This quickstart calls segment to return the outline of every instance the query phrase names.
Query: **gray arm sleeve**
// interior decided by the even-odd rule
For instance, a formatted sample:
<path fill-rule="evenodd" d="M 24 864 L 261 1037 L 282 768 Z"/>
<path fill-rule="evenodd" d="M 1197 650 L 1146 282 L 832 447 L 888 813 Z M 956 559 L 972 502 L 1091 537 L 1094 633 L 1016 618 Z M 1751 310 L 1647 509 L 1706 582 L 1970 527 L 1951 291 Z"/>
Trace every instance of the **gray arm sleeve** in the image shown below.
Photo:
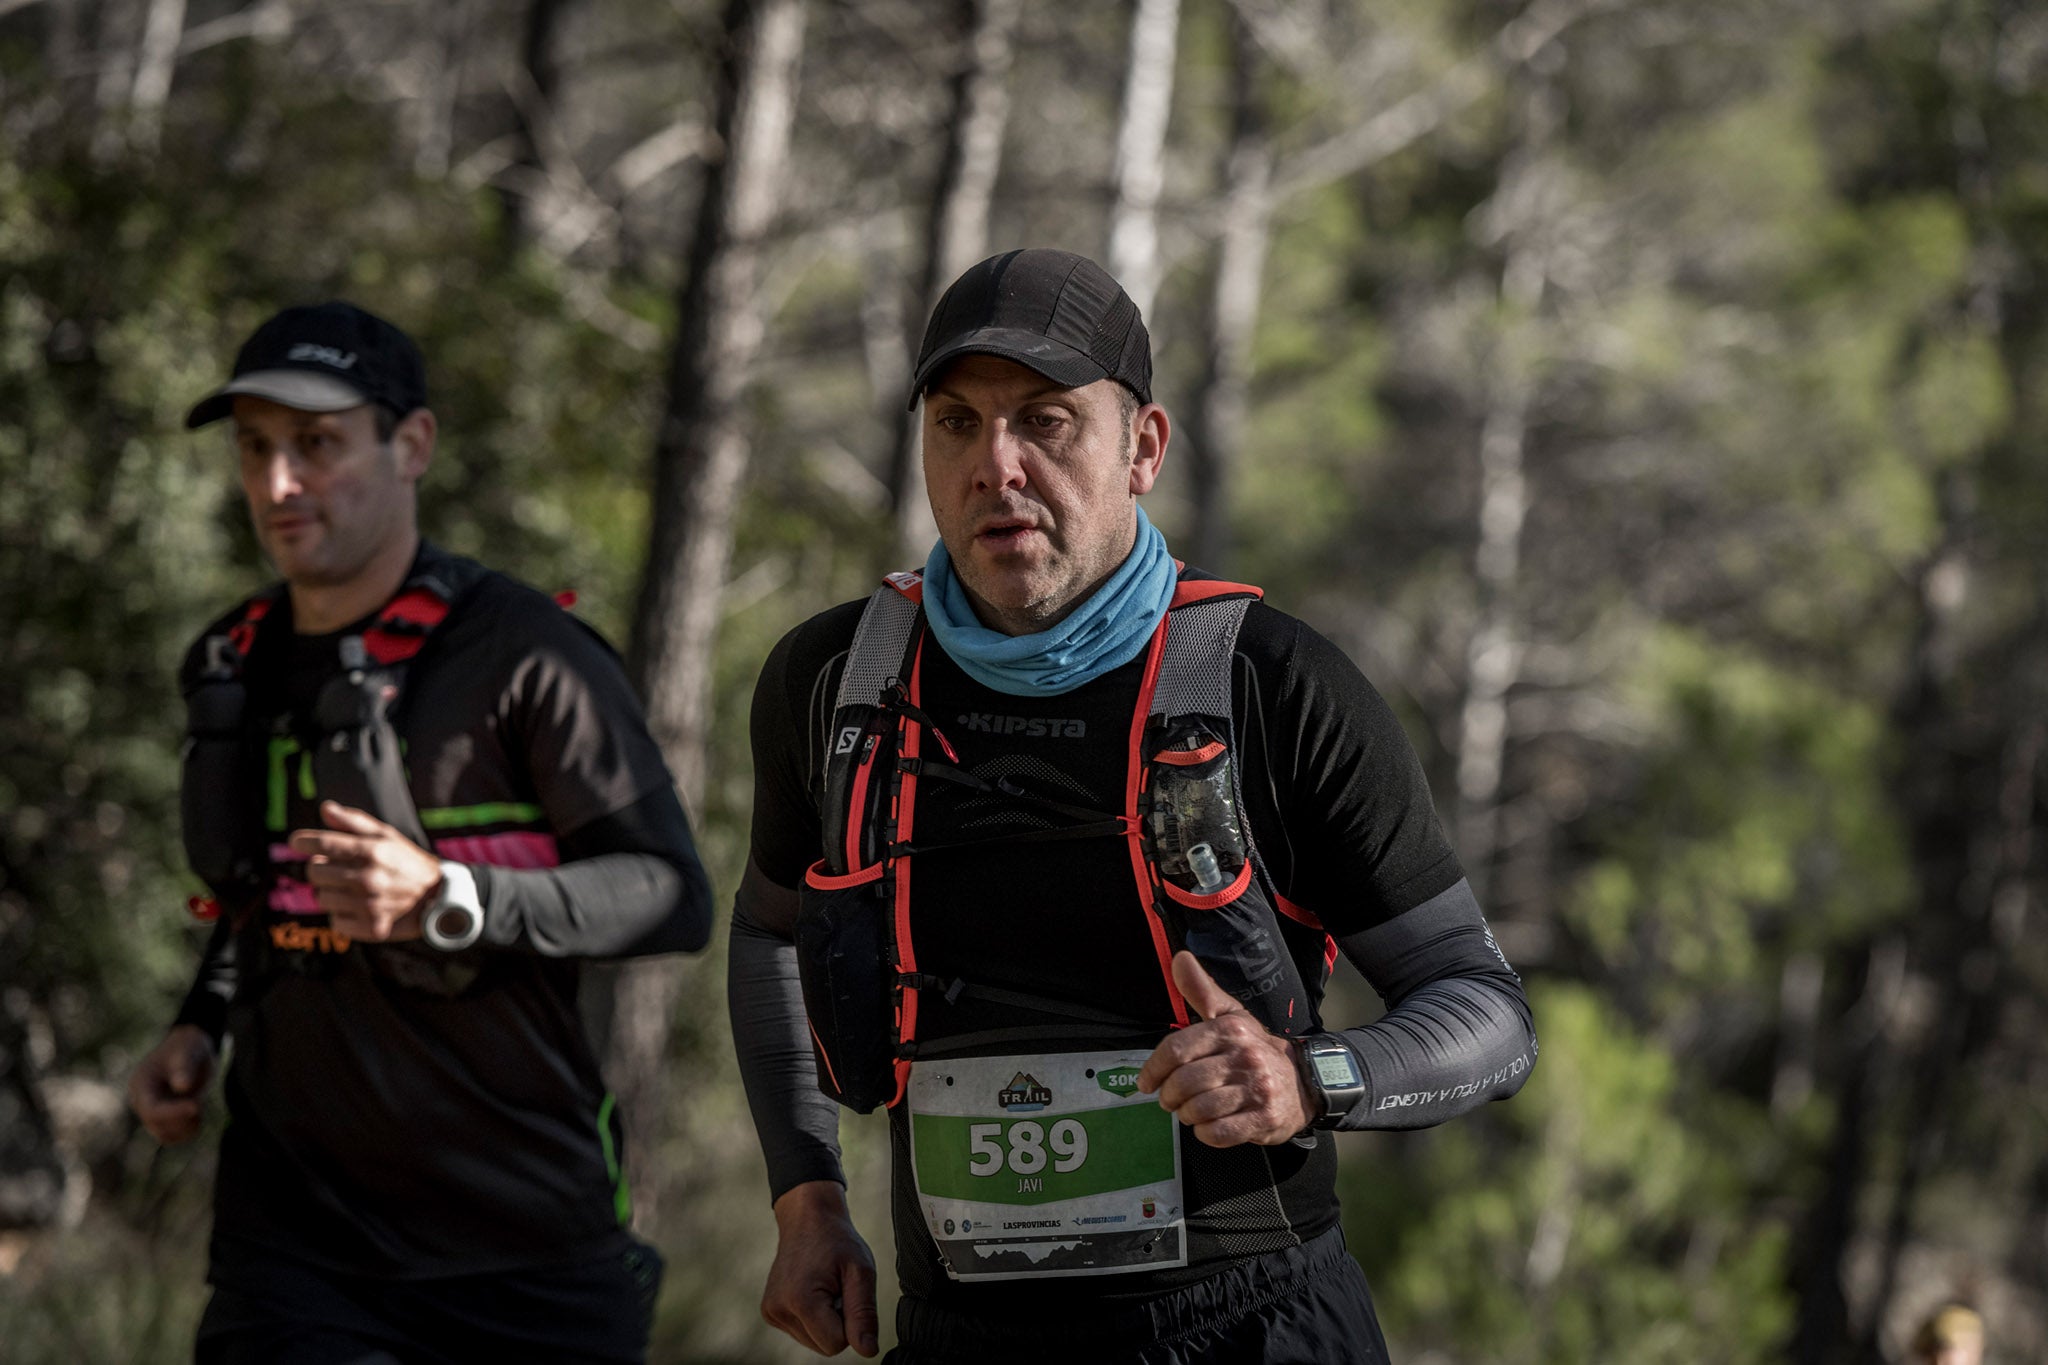
<path fill-rule="evenodd" d="M 1520 981 L 1498 949 L 1468 883 L 1462 879 L 1446 891 L 1378 926 L 1338 939 L 1338 944 L 1387 1003 L 1387 1013 L 1373 1024 L 1343 1030 L 1343 1036 L 1363 1063 L 1367 1092 L 1339 1126 L 1343 1129 L 1410 1129 L 1431 1126 L 1518 1091 L 1536 1062 L 1537 1046 L 1530 1009 Z"/>
<path fill-rule="evenodd" d="M 485 909 L 484 940 L 492 945 L 554 957 L 631 957 L 702 949 L 709 940 L 712 919 L 710 890 L 682 810 L 672 788 L 665 785 L 626 808 L 587 824 L 560 840 L 561 866 L 527 870 L 471 864 Z"/>
<path fill-rule="evenodd" d="M 772 1201 L 797 1184 L 822 1179 L 845 1183 L 838 1141 L 838 1106 L 819 1091 L 790 927 L 767 923 L 773 912 L 748 893 L 759 872 L 751 866 L 734 905 L 728 962 L 728 995 L 731 1026 L 752 1118 L 767 1165 Z"/>

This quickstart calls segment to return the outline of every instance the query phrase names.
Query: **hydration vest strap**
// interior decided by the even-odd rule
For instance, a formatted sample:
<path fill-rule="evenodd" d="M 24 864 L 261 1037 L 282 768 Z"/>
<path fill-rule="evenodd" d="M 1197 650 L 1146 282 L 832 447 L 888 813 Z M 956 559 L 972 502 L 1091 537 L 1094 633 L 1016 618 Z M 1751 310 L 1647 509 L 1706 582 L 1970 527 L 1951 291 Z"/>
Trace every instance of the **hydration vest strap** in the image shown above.
<path fill-rule="evenodd" d="M 898 682 L 888 688 L 882 696 L 881 704 L 884 709 L 920 726 L 931 734 L 950 761 L 957 764 L 959 755 L 937 725 L 921 708 L 910 700 L 908 691 Z M 902 771 L 921 771 L 903 767 Z M 902 760 L 909 763 L 916 760 Z"/>
<path fill-rule="evenodd" d="M 362 637 L 368 657 L 377 664 L 388 666 L 409 660 L 420 652 L 432 632 L 447 618 L 455 595 L 431 575 L 421 575 L 410 582 L 390 601 Z"/>
<path fill-rule="evenodd" d="M 226 631 L 225 639 L 234 652 L 234 665 L 237 673 L 254 645 L 257 628 L 282 594 L 282 585 L 274 585 L 245 603 L 241 618 Z M 210 651 L 208 661 L 209 669 L 215 664 L 216 658 Z"/>
<path fill-rule="evenodd" d="M 1008 778 L 991 781 L 947 763 L 921 759 L 917 760 L 901 759 L 898 763 L 899 770 L 964 786 L 984 795 L 1000 795 L 1018 802 L 1057 812 L 1084 821 L 1116 820 L 1120 818 L 1101 811 L 1064 802 L 1030 792 Z M 933 734 L 944 744 L 943 735 Z"/>
<path fill-rule="evenodd" d="M 1175 1027 L 1185 1027 L 1190 1020 L 1187 1004 L 1170 972 L 1173 951 L 1160 916 L 1152 910 L 1150 863 L 1144 846 L 1139 806 L 1143 796 L 1145 769 L 1143 745 L 1175 614 L 1171 609 L 1163 616 L 1148 647 L 1144 671 L 1128 734 L 1125 812 L 1128 828 L 1126 840 L 1134 881 L 1155 952 L 1156 963 L 1173 1013 Z"/>
<path fill-rule="evenodd" d="M 470 587 L 481 579 L 483 571 L 471 561 L 450 558 L 412 575 L 360 635 L 341 642 L 345 673 L 329 682 L 316 705 L 317 722 L 325 732 L 311 757 L 319 790 L 345 803 L 368 811 L 429 853 L 434 847 L 418 813 L 392 718 L 402 701 L 409 668 Z"/>
<path fill-rule="evenodd" d="M 931 974 L 907 973 L 898 977 L 903 984 L 937 992 L 950 1004 L 961 998 L 1020 1008 L 1137 1031 L 1158 1031 L 1158 1026 L 1055 998 L 1036 994 L 974 984 L 958 978 L 949 981 Z"/>
<path fill-rule="evenodd" d="M 1160 674 L 1161 684 L 1149 699 L 1148 713 L 1155 720 L 1162 721 L 1185 715 L 1208 715 L 1229 723 L 1233 713 L 1231 666 L 1238 630 L 1253 598 L 1242 595 L 1207 594 L 1193 597 L 1187 605 L 1169 613 L 1174 625 L 1166 643 Z M 1183 587 L 1214 587 L 1209 583 L 1183 584 Z M 1235 748 L 1235 736 L 1228 737 Z"/>
<path fill-rule="evenodd" d="M 834 708 L 856 705 L 874 706 L 898 681 L 920 614 L 919 600 L 892 586 L 876 590 L 862 616 L 849 650 Z"/>
<path fill-rule="evenodd" d="M 893 947 L 896 970 L 915 974 L 917 967 L 910 918 L 912 860 L 904 856 L 888 859 L 893 878 Z M 915 771 L 899 771 L 896 776 L 897 789 L 888 828 L 894 838 L 907 843 L 913 838 L 916 794 L 919 779 Z M 904 986 L 899 995 L 896 1036 L 900 1048 L 915 1044 L 920 994 L 915 986 Z M 899 757 L 913 761 L 919 758 L 925 726 L 913 723 L 907 715 L 899 718 Z M 906 699 L 913 710 L 921 700 L 922 631 L 916 632 L 918 642 L 910 662 Z M 906 1095 L 911 1071 L 909 1055 L 900 1055 L 894 1066 L 895 1090 L 887 1105 L 893 1109 Z M 916 608 L 912 626 L 922 623 L 922 606 Z"/>
<path fill-rule="evenodd" d="M 262 899 L 268 887 L 266 846 L 255 820 L 258 807 L 248 786 L 247 690 L 243 677 L 246 659 L 257 643 L 260 628 L 282 597 L 283 585 L 273 585 L 242 603 L 229 625 L 203 638 L 197 675 L 180 679 L 186 710 L 186 740 L 180 762 L 180 832 L 187 863 L 212 894 L 188 903 L 195 917 L 218 918 L 225 906 L 232 924 L 240 925 Z"/>
<path fill-rule="evenodd" d="M 1104 1038 L 1104 1025 L 1096 1022 L 1047 1023 L 982 1030 L 950 1035 L 934 1042 L 902 1044 L 899 1048 L 898 1067 L 906 1076 L 912 1060 L 944 1058 L 963 1055 L 990 1045 L 1022 1045 L 1040 1047 L 1049 1042 L 1066 1042 L 1100 1045 Z M 1163 1031 L 1160 1026 L 1127 1021 L 1131 1039 L 1149 1046 Z"/>
<path fill-rule="evenodd" d="M 1091 823 L 1030 831 L 1018 834 L 1000 833 L 963 839 L 915 843 L 899 841 L 889 846 L 888 857 L 903 857 L 918 853 L 992 845 L 1065 841 L 1123 835 L 1128 829 L 1123 817 L 1107 817 Z"/>
<path fill-rule="evenodd" d="M 1258 586 L 1221 580 L 1183 580 L 1177 582 L 1169 609 L 1187 606 L 1199 602 L 1223 598 L 1241 598 L 1256 600 L 1263 598 L 1263 589 Z"/>

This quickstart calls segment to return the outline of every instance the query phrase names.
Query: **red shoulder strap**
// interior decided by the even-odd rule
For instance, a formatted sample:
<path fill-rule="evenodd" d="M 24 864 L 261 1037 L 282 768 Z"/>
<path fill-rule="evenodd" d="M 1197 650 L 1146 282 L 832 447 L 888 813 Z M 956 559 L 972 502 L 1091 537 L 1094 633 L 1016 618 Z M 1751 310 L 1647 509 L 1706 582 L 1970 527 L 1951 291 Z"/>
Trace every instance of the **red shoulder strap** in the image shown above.
<path fill-rule="evenodd" d="M 1262 600 L 1263 589 L 1253 585 L 1217 580 L 1184 580 L 1177 583 L 1170 607 L 1176 608 L 1221 597 L 1246 596 Z"/>
<path fill-rule="evenodd" d="M 923 588 L 921 571 L 900 571 L 885 575 L 884 583 L 911 601 L 921 605 Z"/>
<path fill-rule="evenodd" d="M 429 635 L 448 615 L 451 606 L 445 597 L 423 584 L 408 588 L 395 596 L 363 636 L 365 650 L 377 664 L 387 665 L 409 659 L 420 651 Z"/>
<path fill-rule="evenodd" d="M 245 660 L 253 647 L 258 626 L 271 610 L 276 599 L 273 594 L 266 593 L 250 599 L 245 605 L 240 619 L 226 631 L 226 635 L 238 657 L 238 661 Z"/>

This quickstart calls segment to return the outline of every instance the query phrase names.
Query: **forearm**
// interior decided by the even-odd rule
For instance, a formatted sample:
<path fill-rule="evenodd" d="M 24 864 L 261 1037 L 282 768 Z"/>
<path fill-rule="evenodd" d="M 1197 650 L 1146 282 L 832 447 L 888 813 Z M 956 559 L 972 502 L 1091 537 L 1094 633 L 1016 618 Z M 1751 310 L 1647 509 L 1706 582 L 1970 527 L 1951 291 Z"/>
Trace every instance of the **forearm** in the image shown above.
<path fill-rule="evenodd" d="M 804 1182 L 823 1180 L 845 1183 L 837 1138 L 838 1106 L 819 1090 L 793 944 L 750 912 L 744 889 L 735 904 L 729 945 L 728 992 L 731 1026 L 749 1106 L 767 1165 L 772 1200 Z"/>
<path fill-rule="evenodd" d="M 709 932 L 702 915 L 693 912 L 687 877 L 671 863 L 653 854 L 615 852 L 547 869 L 516 869 L 471 865 L 484 907 L 484 942 L 552 957 L 629 957 L 702 948 Z"/>
<path fill-rule="evenodd" d="M 700 949 L 708 942 L 711 920 L 709 887 L 680 808 L 671 791 L 661 790 L 562 839 L 562 864 L 546 869 L 510 868 L 470 864 L 484 908 L 484 942 L 500 947 L 554 957 L 628 957 Z"/>
<path fill-rule="evenodd" d="M 1462 881 L 1449 890 L 1385 924 L 1339 941 L 1390 1006 L 1375 1023 L 1342 1030 L 1361 1060 L 1367 1080 L 1367 1093 L 1340 1125 L 1345 1129 L 1405 1129 L 1431 1126 L 1518 1091 L 1535 1063 L 1538 1049 L 1527 999 L 1519 980 L 1500 955 L 1467 884 Z"/>
<path fill-rule="evenodd" d="M 225 1032 L 227 1012 L 236 990 L 238 975 L 234 935 L 227 914 L 215 922 L 205 946 L 195 978 L 174 1019 L 173 1026 L 190 1025 L 200 1028 L 218 1050 Z"/>

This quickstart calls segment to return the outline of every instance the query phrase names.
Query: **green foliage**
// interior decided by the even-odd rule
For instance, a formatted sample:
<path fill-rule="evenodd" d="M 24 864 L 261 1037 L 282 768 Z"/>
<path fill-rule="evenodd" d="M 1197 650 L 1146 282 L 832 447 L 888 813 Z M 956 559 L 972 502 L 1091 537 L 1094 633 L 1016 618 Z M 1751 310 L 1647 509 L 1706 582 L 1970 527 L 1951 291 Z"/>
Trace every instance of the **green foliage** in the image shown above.
<path fill-rule="evenodd" d="M 1772 983 L 1777 952 L 1818 948 L 1840 937 L 1864 933 L 1903 910 L 1912 892 L 1894 811 L 1883 795 L 1887 755 L 1883 718 L 1867 705 L 1755 658 L 1667 629 L 1639 656 L 1632 685 L 1652 734 L 1634 791 L 1599 841 L 1605 853 L 1591 862 L 1562 913 L 1608 974 L 1638 981 L 1660 1017 L 1708 993 Z"/>
<path fill-rule="evenodd" d="M 1449 1358 L 1502 1365 L 1595 1365 L 1599 1362 L 1769 1362 L 1790 1322 L 1785 1231 L 1756 1209 L 1758 1198 L 1780 1175 L 1775 1137 L 1754 1109 L 1690 1085 L 1681 1062 L 1583 987 L 1553 985 L 1530 992 L 1543 1034 L 1542 1060 L 1513 1102 L 1444 1129 L 1379 1138 L 1378 1151 L 1347 1161 L 1344 1194 L 1349 1241 L 1366 1269 L 1392 1340 L 1454 1344 Z M 1370 1158 L 1410 1146 L 1393 1179 Z"/>

